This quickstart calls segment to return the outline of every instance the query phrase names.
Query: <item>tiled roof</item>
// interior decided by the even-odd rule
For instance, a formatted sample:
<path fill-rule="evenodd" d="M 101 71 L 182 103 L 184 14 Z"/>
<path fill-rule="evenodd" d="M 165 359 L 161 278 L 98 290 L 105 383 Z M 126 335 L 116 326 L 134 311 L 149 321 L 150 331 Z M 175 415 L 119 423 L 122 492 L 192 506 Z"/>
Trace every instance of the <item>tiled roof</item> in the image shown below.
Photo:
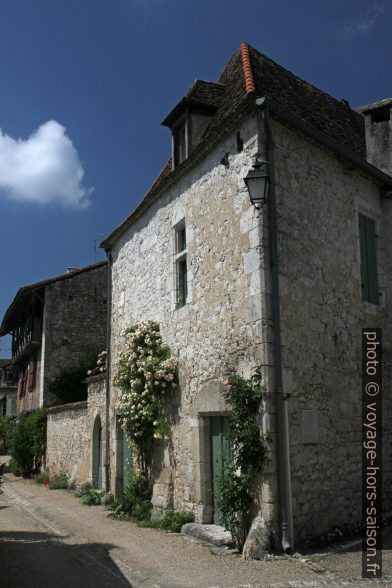
<path fill-rule="evenodd" d="M 175 107 L 165 119 L 162 123 L 162 125 L 171 127 L 171 125 L 184 110 L 190 106 L 196 106 L 214 111 L 216 111 L 220 104 L 225 90 L 224 86 L 220 84 L 197 79 L 191 88 L 180 102 Z"/>
<path fill-rule="evenodd" d="M 250 47 L 249 49 L 256 94 L 260 96 L 267 96 L 292 113 L 326 134 L 337 143 L 349 150 L 364 158 L 366 153 L 364 122 L 363 117 L 353 110 L 344 102 L 334 98 L 298 77 L 256 50 Z"/>
<path fill-rule="evenodd" d="M 286 110 L 328 136 L 333 141 L 361 158 L 365 159 L 365 136 L 363 116 L 351 109 L 345 102 L 335 99 L 296 76 L 255 49 L 243 43 L 231 58 L 217 82 L 213 83 L 197 80 L 189 91 L 162 123 L 170 126 L 182 109 L 192 101 L 209 104 L 216 109 L 202 140 L 185 160 L 173 170 L 170 158 L 157 178 L 140 203 L 120 225 L 102 242 L 101 246 L 108 249 L 128 225 L 138 218 L 154 199 L 156 195 L 174 182 L 212 148 L 220 138 L 232 130 L 241 118 L 255 108 L 255 97 L 267 96 Z"/>

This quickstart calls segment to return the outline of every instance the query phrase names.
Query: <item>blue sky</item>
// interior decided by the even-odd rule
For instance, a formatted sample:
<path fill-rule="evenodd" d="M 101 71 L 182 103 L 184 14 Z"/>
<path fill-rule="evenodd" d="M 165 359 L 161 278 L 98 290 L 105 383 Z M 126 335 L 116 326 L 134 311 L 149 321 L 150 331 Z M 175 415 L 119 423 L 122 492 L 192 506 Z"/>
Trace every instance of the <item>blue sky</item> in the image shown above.
<path fill-rule="evenodd" d="M 170 150 L 170 132 L 159 124 L 196 79 L 216 80 L 233 52 L 244 40 L 296 74 L 336 97 L 347 99 L 353 107 L 392 96 L 391 8 L 388 2 L 357 0 L 318 2 L 311 0 L 276 0 L 269 3 L 257 0 L 41 0 L 0 0 L 0 223 L 2 247 L 2 268 L 0 286 L 0 318 L 4 313 L 19 287 L 64 272 L 67 266 L 83 266 L 105 257 L 99 249 L 95 257 L 93 243 L 112 231 L 142 197 L 166 160 Z M 3 338 L 0 356 L 9 356 L 9 339 Z"/>

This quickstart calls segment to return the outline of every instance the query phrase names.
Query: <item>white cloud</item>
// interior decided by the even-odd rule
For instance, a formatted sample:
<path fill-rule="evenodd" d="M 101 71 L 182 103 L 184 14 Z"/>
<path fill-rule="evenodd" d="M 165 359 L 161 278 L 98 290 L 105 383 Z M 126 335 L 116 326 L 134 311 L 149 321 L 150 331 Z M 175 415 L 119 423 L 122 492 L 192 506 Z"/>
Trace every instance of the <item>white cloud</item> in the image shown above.
<path fill-rule="evenodd" d="M 345 22 L 339 31 L 341 36 L 345 38 L 351 37 L 354 35 L 368 35 L 373 29 L 378 19 L 384 12 L 384 2 L 372 2 L 362 11 L 354 18 Z"/>
<path fill-rule="evenodd" d="M 0 190 L 4 191 L 8 198 L 16 201 L 42 204 L 57 203 L 66 208 L 84 209 L 89 205 L 89 199 L 92 189 L 86 189 L 82 184 L 84 172 L 78 153 L 71 140 L 67 135 L 65 127 L 54 120 L 50 120 L 42 125 L 26 139 L 14 139 L 0 130 Z"/>

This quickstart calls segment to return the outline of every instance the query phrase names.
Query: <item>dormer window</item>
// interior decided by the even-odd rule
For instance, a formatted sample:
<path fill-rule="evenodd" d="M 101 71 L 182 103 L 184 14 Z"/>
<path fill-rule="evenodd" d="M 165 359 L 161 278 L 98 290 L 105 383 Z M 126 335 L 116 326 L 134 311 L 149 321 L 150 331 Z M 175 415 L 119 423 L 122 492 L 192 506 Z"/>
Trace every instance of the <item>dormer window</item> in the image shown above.
<path fill-rule="evenodd" d="M 187 147 L 187 129 L 188 125 L 185 119 L 178 127 L 173 130 L 173 147 L 174 163 L 174 167 L 178 166 L 181 163 L 186 159 L 188 150 Z"/>
<path fill-rule="evenodd" d="M 172 132 L 172 161 L 173 169 L 180 165 L 192 152 L 204 138 L 210 124 L 221 103 L 225 89 L 224 85 L 217 83 L 196 80 L 191 88 L 184 97 L 174 108 L 162 123 L 165 126 L 169 127 Z"/>

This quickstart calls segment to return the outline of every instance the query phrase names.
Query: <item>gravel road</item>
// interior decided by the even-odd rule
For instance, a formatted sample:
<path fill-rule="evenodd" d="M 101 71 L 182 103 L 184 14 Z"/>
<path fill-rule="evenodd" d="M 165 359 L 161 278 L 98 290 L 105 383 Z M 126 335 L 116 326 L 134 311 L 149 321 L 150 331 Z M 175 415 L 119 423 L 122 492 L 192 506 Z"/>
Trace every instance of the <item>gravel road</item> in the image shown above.
<path fill-rule="evenodd" d="M 7 474 L 5 478 L 4 491 L 0 496 L 0 588 L 127 587 L 171 588 L 290 588 L 332 586 L 392 586 L 392 554 L 390 541 L 384 553 L 384 578 L 373 582 L 363 581 L 360 577 L 360 552 L 355 544 L 337 552 L 301 557 L 283 557 L 267 561 L 245 561 L 237 555 L 227 555 L 183 536 L 152 529 L 142 529 L 128 523 L 109 519 L 104 507 L 89 507 L 82 505 L 72 493 L 64 490 L 53 491 Z"/>

